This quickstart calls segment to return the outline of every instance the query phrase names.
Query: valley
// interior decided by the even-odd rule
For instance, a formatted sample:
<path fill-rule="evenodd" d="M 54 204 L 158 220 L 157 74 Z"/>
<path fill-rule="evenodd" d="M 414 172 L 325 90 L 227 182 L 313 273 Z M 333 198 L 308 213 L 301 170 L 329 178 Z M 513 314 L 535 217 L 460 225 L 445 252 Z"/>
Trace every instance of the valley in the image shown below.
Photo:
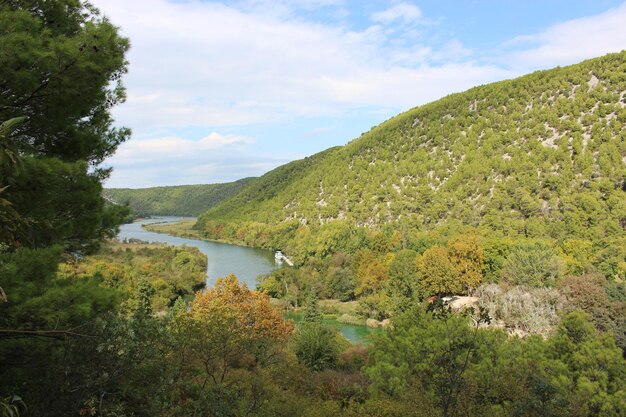
<path fill-rule="evenodd" d="M 0 417 L 621 417 L 626 415 L 626 98 L 625 3 L 611 1 L 540 5 L 521 2 L 419 3 L 413 0 L 276 2 L 69 0 L 0 1 L 0 358 Z"/>

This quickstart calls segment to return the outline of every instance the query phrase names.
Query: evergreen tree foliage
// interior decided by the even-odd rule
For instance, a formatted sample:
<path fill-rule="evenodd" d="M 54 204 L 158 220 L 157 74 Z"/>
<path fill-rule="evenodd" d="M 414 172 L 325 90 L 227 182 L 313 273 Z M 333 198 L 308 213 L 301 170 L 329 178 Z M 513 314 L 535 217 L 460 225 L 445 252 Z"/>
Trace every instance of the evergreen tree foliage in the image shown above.
<path fill-rule="evenodd" d="M 114 128 L 109 109 L 125 99 L 120 77 L 126 72 L 125 54 L 129 45 L 112 24 L 87 2 L 77 0 L 35 1 L 16 0 L 0 2 L 0 103 L 0 191 L 0 269 L 4 299 L 0 307 L 0 398 L 22 398 L 26 407 L 19 412 L 37 416 L 76 415 L 92 393 L 91 389 L 98 384 L 93 377 L 103 363 L 96 360 L 97 323 L 118 307 L 119 295 L 114 289 L 102 287 L 100 278 L 91 276 L 80 280 L 57 276 L 58 265 L 62 258 L 78 257 L 96 249 L 104 237 L 112 236 L 124 213 L 124 208 L 106 208 L 101 197 L 102 183 L 109 171 L 98 166 L 131 134 L 126 128 Z M 85 347 L 90 347 L 90 357 L 78 352 Z"/>
<path fill-rule="evenodd" d="M 540 337 L 512 338 L 501 332 L 470 327 L 462 316 L 451 316 L 437 319 L 432 315 L 416 309 L 397 318 L 392 329 L 376 337 L 370 352 L 370 361 L 366 371 L 372 381 L 370 388 L 375 397 L 396 399 L 400 403 L 405 395 L 427 395 L 432 398 L 443 416 L 465 415 L 488 416 L 512 415 L 517 416 L 618 416 L 626 411 L 623 388 L 626 375 L 626 365 L 611 335 L 597 332 L 582 312 L 575 312 L 565 317 L 553 338 L 545 339 Z"/>
<path fill-rule="evenodd" d="M 514 248 L 503 266 L 501 273 L 502 278 L 506 281 L 514 285 L 526 285 L 536 287 L 553 287 L 562 273 L 562 267 L 559 259 L 556 254 L 548 245 L 540 243 L 533 244 L 519 244 Z"/>
<path fill-rule="evenodd" d="M 324 325 L 318 322 L 304 322 L 297 330 L 294 335 L 295 353 L 299 361 L 312 371 L 322 371 L 322 370 L 336 367 L 341 350 L 338 341 L 336 332 Z"/>
<path fill-rule="evenodd" d="M 250 182 L 253 178 L 246 178 L 230 183 L 198 185 L 188 185 L 157 187 L 138 189 L 104 189 L 103 194 L 108 200 L 120 204 L 127 203 L 133 215 L 140 217 L 152 215 L 193 216 L 198 216 L 208 209 L 231 197 Z"/>
<path fill-rule="evenodd" d="M 126 99 L 120 79 L 126 70 L 125 54 L 129 46 L 128 40 L 119 36 L 116 28 L 94 8 L 86 2 L 73 0 L 47 1 L 18 1 L 2 2 L 0 6 L 0 27 L 4 28 L 0 42 L 0 51 L 5 58 L 0 63 L 0 83 L 3 87 L 0 96 L 0 121 L 24 118 L 19 126 L 14 128 L 10 138 L 10 145 L 19 155 L 23 168 L 2 179 L 7 187 L 2 195 L 26 222 L 26 230 L 17 243 L 37 248 L 59 243 L 69 250 L 92 250 L 101 238 L 111 234 L 122 214 L 119 209 L 105 207 L 101 196 L 101 182 L 108 174 L 108 170 L 99 168 L 100 163 L 114 152 L 117 146 L 129 137 L 129 129 L 113 127 L 110 108 Z"/>
<path fill-rule="evenodd" d="M 515 79 L 477 87 L 410 110 L 385 122 L 347 144 L 280 167 L 251 182 L 235 196 L 212 208 L 199 218 L 197 227 L 213 238 L 229 239 L 255 246 L 271 245 L 275 237 L 282 236 L 278 246 L 297 256 L 307 256 L 296 242 L 295 231 L 305 225 L 314 236 L 320 236 L 332 228 L 344 228 L 339 240 L 321 239 L 329 248 L 317 247 L 312 241 L 308 250 L 322 257 L 337 251 L 346 251 L 345 245 L 358 234 L 352 227 L 383 228 L 388 225 L 404 234 L 400 243 L 410 244 L 409 233 L 413 230 L 435 230 L 460 224 L 505 236 L 531 238 L 602 240 L 608 236 L 623 237 L 626 223 L 626 163 L 624 92 L 626 88 L 626 52 L 604 56 L 567 67 L 538 72 Z M 598 78 L 597 86 L 590 88 L 591 78 Z"/>
<path fill-rule="evenodd" d="M 319 299 L 317 295 L 317 291 L 314 289 L 310 290 L 304 309 L 302 321 L 306 323 L 320 323 L 322 320 L 322 314 L 319 307 Z"/>

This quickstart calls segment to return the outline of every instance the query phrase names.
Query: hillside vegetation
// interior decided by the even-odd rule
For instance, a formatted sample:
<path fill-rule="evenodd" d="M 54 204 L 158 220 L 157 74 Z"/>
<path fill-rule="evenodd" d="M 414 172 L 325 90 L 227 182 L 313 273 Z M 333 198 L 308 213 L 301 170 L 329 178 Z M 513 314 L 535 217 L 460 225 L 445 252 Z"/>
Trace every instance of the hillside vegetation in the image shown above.
<path fill-rule="evenodd" d="M 440 295 L 474 295 L 493 321 L 513 333 L 550 335 L 565 313 L 583 307 L 599 330 L 613 332 L 621 348 L 626 349 L 625 290 L 626 258 L 626 52 L 471 89 L 400 114 L 345 145 L 284 166 L 257 179 L 232 198 L 208 210 L 197 221 L 195 228 L 204 237 L 269 248 L 281 248 L 298 268 L 283 268 L 269 275 L 259 284 L 262 289 L 296 307 L 304 302 L 306 293 L 315 292 L 321 298 L 359 301 L 358 315 L 380 321 L 398 315 L 416 300 L 428 300 Z"/>
<path fill-rule="evenodd" d="M 623 233 L 626 222 L 626 132 L 626 52 L 586 61 L 577 65 L 538 72 L 512 80 L 481 86 L 405 112 L 374 128 L 348 144 L 278 168 L 255 180 L 234 197 L 208 210 L 200 219 L 198 227 L 206 227 L 209 220 L 220 223 L 253 221 L 274 225 L 292 220 L 311 227 L 338 220 L 361 226 L 374 227 L 399 222 L 424 229 L 432 229 L 455 220 L 467 225 L 482 226 L 510 235 L 596 238 Z"/>
<path fill-rule="evenodd" d="M 138 297 L 143 287 L 147 288 L 150 295 L 150 308 L 155 312 L 166 312 L 179 297 L 192 297 L 194 293 L 205 287 L 207 262 L 206 256 L 195 247 L 179 247 L 141 242 L 126 243 L 117 241 L 108 241 L 95 254 L 59 265 L 59 277 L 66 279 L 86 279 L 93 276 L 100 278 L 102 287 L 116 289 L 124 300 L 121 308 L 131 312 L 138 307 Z"/>
<path fill-rule="evenodd" d="M 159 215 L 192 216 L 198 216 L 207 209 L 233 196 L 243 187 L 249 183 L 252 178 L 246 178 L 234 182 L 219 184 L 188 185 L 155 187 L 139 189 L 105 189 L 102 194 L 110 200 L 119 204 L 128 203 L 132 213 L 136 216 Z"/>
<path fill-rule="evenodd" d="M 524 85 L 533 91 L 565 71 L 583 74 L 575 93 L 590 97 L 581 106 L 592 127 L 576 154 L 589 159 L 590 172 L 578 168 L 562 139 L 554 139 L 555 149 L 527 138 L 505 146 L 505 135 L 493 132 L 501 109 L 495 108 L 491 126 L 476 131 L 481 146 L 460 145 L 462 158 L 441 169 L 437 158 L 427 162 L 441 181 L 440 187 L 410 209 L 393 207 L 406 202 L 378 192 L 388 182 L 410 203 L 409 190 L 424 181 L 413 163 L 391 162 L 467 141 L 450 133 L 430 137 L 425 119 L 454 97 L 401 116 L 352 144 L 280 168 L 252 183 L 237 198 L 242 208 L 230 202 L 213 211 L 221 223 L 204 221 L 198 235 L 222 236 L 254 245 L 289 244 L 283 247 L 302 267 L 279 269 L 259 283 L 265 292 L 251 290 L 231 275 L 189 298 L 204 283 L 206 260 L 197 249 L 107 241 L 128 211 L 122 206 L 104 204 L 101 183 L 110 170 L 97 167 L 131 132 L 112 128 L 111 107 L 126 97 L 119 78 L 126 72 L 129 41 L 119 36 L 117 27 L 87 2 L 72 0 L 14 0 L 0 2 L 0 281 L 0 417 L 185 417 L 189 416 L 252 417 L 619 417 L 626 415 L 626 285 L 626 242 L 621 226 L 623 195 L 623 98 L 613 91 L 624 78 L 623 55 L 609 57 L 545 77 L 534 75 Z M 352 305 L 369 317 L 390 318 L 390 325 L 366 346 L 350 346 L 322 322 L 319 298 L 360 299 Z M 441 293 L 472 289 L 484 281 L 493 283 L 474 292 L 482 299 L 478 314 L 451 314 Z M 501 234 L 489 213 L 455 190 L 469 190 L 484 183 L 493 185 L 493 197 L 481 192 L 486 206 L 501 208 Z M 304 306 L 301 323 L 293 325 L 274 307 L 270 295 Z M 476 176 L 477 169 L 492 163 L 482 153 L 490 154 L 505 167 L 532 157 L 535 165 Z M 541 168 L 535 192 L 531 180 L 544 162 L 558 164 L 559 175 L 544 177 L 547 168 Z M 343 178 L 346 188 L 362 186 L 362 194 L 345 191 L 336 183 L 344 171 L 363 176 Z M 428 220 L 436 202 L 447 204 L 441 218 Z M 382 174 L 410 170 L 416 181 Z M 504 83 L 471 91 L 477 96 L 510 84 Z M 594 238 L 549 239 L 562 232 Z M 546 200 L 545 214 L 531 208 Z M 357 200 L 340 207 L 341 195 Z M 460 120 L 448 107 L 439 112 Z M 305 184 L 323 185 L 323 194 Z M 449 194 L 467 202 L 442 199 Z M 337 212 L 319 214 L 337 204 Z M 416 151 L 395 149 L 403 143 Z M 595 86 L 589 70 L 602 82 Z M 529 154 L 526 141 L 536 142 Z M 453 176 L 463 179 L 452 188 Z M 519 233 L 545 238 L 521 238 Z M 482 164 L 468 164 L 480 156 Z M 306 203 L 309 192 L 317 199 Z"/>

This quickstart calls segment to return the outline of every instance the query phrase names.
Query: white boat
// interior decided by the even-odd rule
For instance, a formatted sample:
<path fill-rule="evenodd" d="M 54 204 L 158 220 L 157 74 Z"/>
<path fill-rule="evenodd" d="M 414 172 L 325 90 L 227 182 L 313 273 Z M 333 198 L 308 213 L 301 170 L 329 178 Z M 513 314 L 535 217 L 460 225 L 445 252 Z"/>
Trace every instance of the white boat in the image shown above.
<path fill-rule="evenodd" d="M 275 259 L 276 263 L 282 264 L 284 256 L 282 252 L 283 251 L 278 250 L 276 251 L 275 252 Z"/>

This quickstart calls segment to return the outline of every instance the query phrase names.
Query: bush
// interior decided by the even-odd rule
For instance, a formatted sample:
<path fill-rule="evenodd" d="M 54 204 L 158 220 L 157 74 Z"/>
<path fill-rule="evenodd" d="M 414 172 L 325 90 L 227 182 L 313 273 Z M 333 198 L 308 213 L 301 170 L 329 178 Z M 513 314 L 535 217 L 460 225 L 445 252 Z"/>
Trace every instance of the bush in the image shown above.
<path fill-rule="evenodd" d="M 562 302 L 559 292 L 555 289 L 539 288 L 532 288 L 521 286 L 517 286 L 507 290 L 495 284 L 489 284 L 478 289 L 476 294 L 479 298 L 479 306 L 487 312 L 496 325 L 500 325 L 512 331 L 521 332 L 525 334 L 537 334 L 546 335 L 550 333 L 560 321 L 557 313 L 561 306 Z"/>
<path fill-rule="evenodd" d="M 320 371 L 326 369 L 331 369 L 336 368 L 341 350 L 337 334 L 331 329 L 319 323 L 302 323 L 296 332 L 294 337 L 295 345 L 295 353 L 298 361 L 314 371 Z"/>
<path fill-rule="evenodd" d="M 368 361 L 368 351 L 367 347 L 360 345 L 355 345 L 350 347 L 341 353 L 339 357 L 338 366 L 341 369 L 347 371 L 358 371 L 362 369 L 362 367 L 366 365 Z"/>
<path fill-rule="evenodd" d="M 505 262 L 500 277 L 510 284 L 541 288 L 554 286 L 561 275 L 563 269 L 561 260 L 551 247 L 543 243 L 537 242 L 532 243 L 523 243 L 516 246 L 511 253 Z"/>
<path fill-rule="evenodd" d="M 626 322 L 626 303 L 620 295 L 620 287 L 612 283 L 608 283 L 604 276 L 597 274 L 586 274 L 588 275 L 566 277 L 559 284 L 559 289 L 565 298 L 563 312 L 568 313 L 578 310 L 582 310 L 589 314 L 591 321 L 597 329 L 603 332 L 611 332 L 615 335 L 618 346 L 626 352 L 626 336 L 625 332 Z"/>

